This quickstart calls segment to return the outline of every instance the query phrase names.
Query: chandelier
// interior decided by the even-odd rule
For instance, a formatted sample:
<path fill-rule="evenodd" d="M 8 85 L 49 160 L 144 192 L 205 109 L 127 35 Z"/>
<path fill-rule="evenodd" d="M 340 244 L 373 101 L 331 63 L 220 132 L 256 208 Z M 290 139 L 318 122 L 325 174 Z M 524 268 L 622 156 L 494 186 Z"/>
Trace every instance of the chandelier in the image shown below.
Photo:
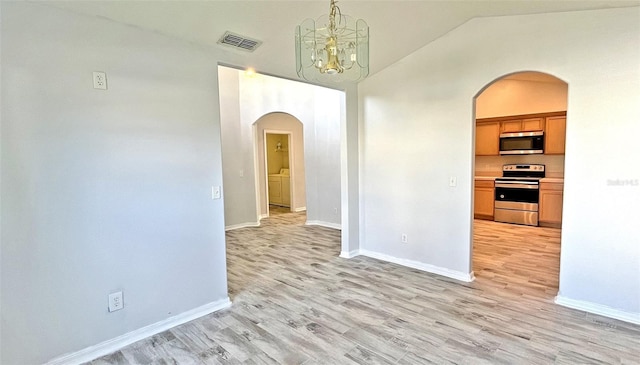
<path fill-rule="evenodd" d="M 336 4 L 336 0 L 331 0 L 329 15 L 322 15 L 316 20 L 306 19 L 296 27 L 295 41 L 296 47 L 296 69 L 298 76 L 308 81 L 325 82 L 331 82 L 358 81 L 368 76 L 369 72 L 369 28 L 365 21 L 360 19 L 356 20 L 349 16 L 341 13 L 340 9 Z"/>

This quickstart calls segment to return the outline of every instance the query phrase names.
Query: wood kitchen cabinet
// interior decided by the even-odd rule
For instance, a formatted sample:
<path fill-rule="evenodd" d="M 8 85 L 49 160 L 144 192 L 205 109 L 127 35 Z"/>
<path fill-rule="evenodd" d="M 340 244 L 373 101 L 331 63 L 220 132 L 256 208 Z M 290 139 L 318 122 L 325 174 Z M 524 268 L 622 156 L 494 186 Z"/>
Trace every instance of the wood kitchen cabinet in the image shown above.
<path fill-rule="evenodd" d="M 566 111 L 555 112 L 517 115 L 476 119 L 476 142 L 475 156 L 499 156 L 500 133 L 505 133 L 538 131 L 544 131 L 545 135 L 544 154 L 564 154 L 564 150 L 566 123 Z"/>
<path fill-rule="evenodd" d="M 559 228 L 561 227 L 563 202 L 563 183 L 540 182 L 539 199 L 539 225 L 541 226 Z"/>
<path fill-rule="evenodd" d="M 493 220 L 494 213 L 495 189 L 493 180 L 480 180 L 476 179 L 474 189 L 474 218 L 479 219 Z"/>
<path fill-rule="evenodd" d="M 546 117 L 546 128 L 544 145 L 544 154 L 565 154 L 566 125 L 566 116 Z"/>
<path fill-rule="evenodd" d="M 519 132 L 532 131 L 540 131 L 544 130 L 545 124 L 545 118 L 539 117 L 535 117 L 533 118 L 529 118 L 509 120 L 502 121 L 500 129 L 501 133 Z"/>
<path fill-rule="evenodd" d="M 476 125 L 476 143 L 475 154 L 478 156 L 499 156 L 499 144 L 500 126 L 500 122 L 478 122 Z"/>

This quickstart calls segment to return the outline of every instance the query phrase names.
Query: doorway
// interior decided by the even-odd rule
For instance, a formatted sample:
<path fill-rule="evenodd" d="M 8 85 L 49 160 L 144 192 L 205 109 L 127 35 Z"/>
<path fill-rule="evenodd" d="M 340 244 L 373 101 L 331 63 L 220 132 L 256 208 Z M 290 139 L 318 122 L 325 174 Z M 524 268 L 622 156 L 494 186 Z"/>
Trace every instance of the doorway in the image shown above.
<path fill-rule="evenodd" d="M 257 200 L 258 215 L 260 219 L 269 217 L 270 207 L 277 207 L 281 210 L 285 208 L 292 212 L 301 212 L 306 211 L 306 197 L 304 151 L 304 132 L 302 122 L 290 114 L 281 112 L 274 112 L 262 116 L 254 123 L 256 163 L 255 170 L 257 192 L 256 196 Z"/>
<path fill-rule="evenodd" d="M 266 175 L 267 195 L 268 203 L 270 212 L 273 207 L 291 208 L 291 189 L 290 158 L 289 147 L 291 143 L 291 132 L 286 132 L 264 130 L 264 139 Z"/>
<path fill-rule="evenodd" d="M 549 74 L 528 71 L 510 74 L 497 79 L 486 85 L 474 98 L 475 121 L 474 126 L 475 144 L 473 206 L 474 216 L 471 253 L 472 270 L 478 279 L 521 293 L 526 292 L 549 299 L 558 293 L 559 279 L 564 171 L 568 84 Z M 536 188 L 535 201 L 527 201 L 527 212 L 515 211 L 524 208 L 504 207 L 505 203 L 495 193 L 504 187 L 497 189 L 496 177 L 507 176 L 508 166 L 523 169 L 542 166 L 545 178 L 533 177 L 531 183 Z M 503 141 L 509 137 L 509 133 L 542 135 L 544 146 L 543 153 L 506 154 Z M 510 216 L 526 215 L 526 221 L 505 223 L 505 211 Z"/>

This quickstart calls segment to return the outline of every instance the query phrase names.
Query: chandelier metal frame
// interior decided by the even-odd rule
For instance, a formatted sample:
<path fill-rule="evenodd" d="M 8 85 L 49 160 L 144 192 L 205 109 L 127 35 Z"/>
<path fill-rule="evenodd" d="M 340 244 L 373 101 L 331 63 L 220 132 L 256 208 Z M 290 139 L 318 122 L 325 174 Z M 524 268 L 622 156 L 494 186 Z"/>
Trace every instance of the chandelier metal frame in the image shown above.
<path fill-rule="evenodd" d="M 308 81 L 325 82 L 340 82 L 347 81 L 356 82 L 368 76 L 369 72 L 369 29 L 367 23 L 361 19 L 355 19 L 342 13 L 335 0 L 331 0 L 329 14 L 321 16 L 315 20 L 311 19 L 306 19 L 296 27 L 295 41 L 296 45 L 296 69 L 298 76 Z"/>

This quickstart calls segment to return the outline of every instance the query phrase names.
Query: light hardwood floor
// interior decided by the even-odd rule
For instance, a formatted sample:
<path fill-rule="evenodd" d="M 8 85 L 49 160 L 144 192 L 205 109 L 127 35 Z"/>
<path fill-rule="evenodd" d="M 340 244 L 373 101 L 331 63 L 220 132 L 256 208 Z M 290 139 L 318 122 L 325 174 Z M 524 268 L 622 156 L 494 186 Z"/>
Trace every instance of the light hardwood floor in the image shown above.
<path fill-rule="evenodd" d="M 640 358 L 640 326 L 630 324 L 558 306 L 551 301 L 557 290 L 559 231 L 476 221 L 475 230 L 474 268 L 478 279 L 472 283 L 465 283 L 365 257 L 347 260 L 337 257 L 340 250 L 340 231 L 319 227 L 304 226 L 304 213 L 283 213 L 278 210 L 260 227 L 234 230 L 227 233 L 229 284 L 233 305 L 230 309 L 209 315 L 144 340 L 97 360 L 93 364 L 446 364 L 637 364 Z"/>

